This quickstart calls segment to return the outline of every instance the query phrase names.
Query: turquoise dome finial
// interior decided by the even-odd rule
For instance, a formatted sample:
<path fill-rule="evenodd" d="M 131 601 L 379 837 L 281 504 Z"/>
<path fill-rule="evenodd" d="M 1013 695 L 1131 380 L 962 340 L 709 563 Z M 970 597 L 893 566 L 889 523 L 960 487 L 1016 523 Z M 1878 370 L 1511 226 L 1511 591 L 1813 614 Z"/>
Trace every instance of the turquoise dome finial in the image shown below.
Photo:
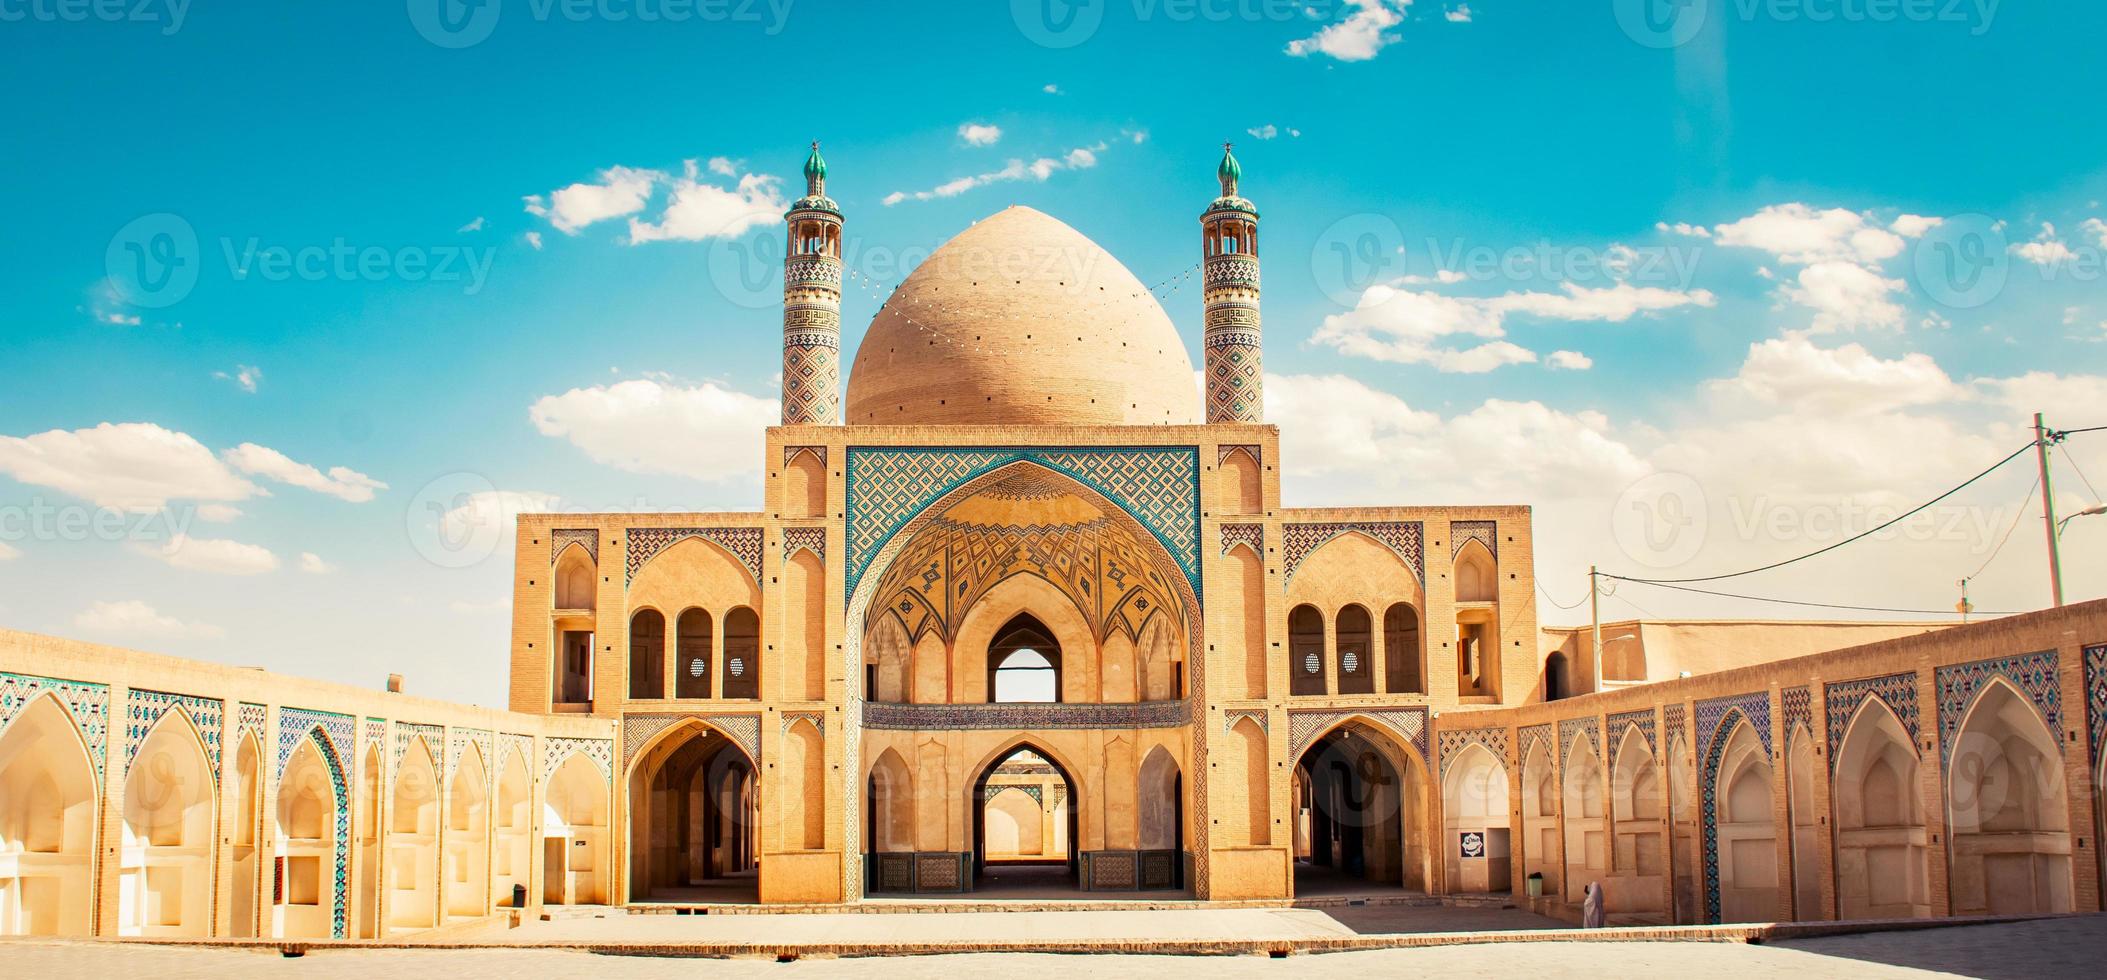
<path fill-rule="evenodd" d="M 1234 156 L 1231 143 L 1224 142 L 1224 155 L 1218 169 L 1218 177 L 1221 182 L 1224 196 L 1235 196 L 1242 172 L 1240 164 Z"/>
<path fill-rule="evenodd" d="M 809 181 L 823 181 L 827 174 L 827 165 L 820 151 L 820 142 L 816 140 L 811 143 L 811 150 L 804 167 L 804 173 Z"/>

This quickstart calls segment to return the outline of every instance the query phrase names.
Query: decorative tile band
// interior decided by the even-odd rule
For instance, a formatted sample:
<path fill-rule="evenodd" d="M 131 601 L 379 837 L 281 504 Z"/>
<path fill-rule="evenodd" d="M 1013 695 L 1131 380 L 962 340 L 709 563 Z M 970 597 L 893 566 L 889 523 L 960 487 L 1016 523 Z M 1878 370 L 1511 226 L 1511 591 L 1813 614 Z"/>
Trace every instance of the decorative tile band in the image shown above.
<path fill-rule="evenodd" d="M 1227 556 L 1234 547 L 1241 545 L 1249 548 L 1262 562 L 1265 556 L 1264 545 L 1264 524 L 1224 524 L 1220 526 L 1221 554 Z"/>
<path fill-rule="evenodd" d="M 1269 713 L 1262 709 L 1240 709 L 1224 711 L 1223 732 L 1227 733 L 1233 729 L 1237 722 L 1246 719 L 1252 720 L 1262 732 L 1270 733 Z"/>
<path fill-rule="evenodd" d="M 827 534 L 825 527 L 794 527 L 783 529 L 783 552 L 786 559 L 802 551 L 809 551 L 824 563 L 826 556 Z"/>
<path fill-rule="evenodd" d="M 1604 756 L 1598 720 L 1593 716 L 1562 719 L 1557 722 L 1558 741 L 1557 748 L 1561 758 L 1568 752 L 1576 736 L 1584 736 L 1588 747 L 1598 761 L 1604 760 Z"/>
<path fill-rule="evenodd" d="M 1356 710 L 1325 709 L 1288 712 L 1291 759 L 1298 759 L 1311 743 L 1343 721 L 1360 718 L 1369 719 L 1388 730 L 1391 735 L 1414 750 L 1423 765 L 1429 764 L 1430 751 L 1429 740 L 1428 709 L 1422 705 L 1405 707 Z"/>
<path fill-rule="evenodd" d="M 1423 583 L 1425 576 L 1423 542 L 1423 525 L 1419 522 L 1335 522 L 1337 523 L 1283 524 L 1283 559 L 1286 577 L 1291 580 L 1301 561 L 1324 544 L 1344 534 L 1357 532 L 1368 536 L 1393 551 Z"/>
<path fill-rule="evenodd" d="M 1542 744 L 1546 751 L 1546 758 L 1550 760 L 1554 768 L 1559 764 L 1559 753 L 1556 749 L 1552 723 L 1537 724 L 1518 729 L 1519 757 L 1524 759 L 1534 752 L 1537 745 Z"/>
<path fill-rule="evenodd" d="M 1437 743 L 1439 747 L 1441 775 L 1446 776 L 1451 764 L 1468 746 L 1475 745 L 1482 746 L 1493 754 L 1500 762 L 1503 768 L 1507 767 L 1508 744 L 1508 732 L 1503 728 L 1484 729 L 1442 729 L 1437 732 Z"/>
<path fill-rule="evenodd" d="M 179 708 L 187 715 L 201 740 L 209 762 L 209 767 L 216 784 L 221 772 L 222 758 L 221 743 L 223 703 L 221 700 L 131 688 L 127 693 L 125 725 L 125 768 L 127 772 L 149 734 L 170 710 Z"/>
<path fill-rule="evenodd" d="M 812 455 L 822 467 L 826 466 L 828 455 L 828 446 L 783 446 L 783 464 L 787 467 L 800 455 Z"/>
<path fill-rule="evenodd" d="M 1218 466 L 1225 463 L 1232 453 L 1242 451 L 1256 464 L 1262 463 L 1262 447 L 1255 445 L 1220 445 L 1218 449 Z"/>
<path fill-rule="evenodd" d="M 305 740 L 314 745 L 331 780 L 335 804 L 334 809 L 332 938 L 347 938 L 348 878 L 348 860 L 350 845 L 348 776 L 344 761 L 354 743 L 355 718 L 350 715 L 301 708 L 281 707 L 279 711 L 278 770 L 281 783 L 287 764 L 300 743 Z"/>
<path fill-rule="evenodd" d="M 1791 736 L 1796 729 L 1804 729 L 1812 736 L 1814 729 L 1811 707 L 1812 703 L 1812 691 L 1807 685 L 1783 689 L 1780 696 L 1783 727 L 1789 745 Z"/>
<path fill-rule="evenodd" d="M 2107 644 L 2085 648 L 2086 674 L 2093 760 L 2096 766 L 2103 755 L 2107 755 Z"/>
<path fill-rule="evenodd" d="M 1459 555 L 1464 546 L 1471 541 L 1479 541 L 1497 561 L 1498 555 L 1497 521 L 1452 521 L 1450 527 L 1452 539 L 1452 558 Z"/>
<path fill-rule="evenodd" d="M 0 733 L 23 710 L 39 696 L 48 693 L 67 709 L 94 763 L 99 781 L 105 772 L 108 728 L 111 719 L 110 692 L 108 685 L 20 674 L 0 673 Z"/>
<path fill-rule="evenodd" d="M 1758 734 L 1767 759 L 1775 759 L 1770 732 L 1770 703 L 1767 691 L 1698 702 L 1696 708 L 1699 742 L 1700 817 L 1702 830 L 1702 852 L 1705 880 L 1706 922 L 1720 922 L 1720 860 L 1717 821 L 1717 784 L 1722 757 L 1728 739 L 1724 737 L 1735 723 L 1745 719 Z"/>
<path fill-rule="evenodd" d="M 1610 715 L 1607 720 L 1610 752 L 1620 751 L 1624 734 L 1631 726 L 1636 725 L 1651 755 L 1658 757 L 1661 753 L 1654 712 L 1642 710 Z"/>
<path fill-rule="evenodd" d="M 668 727 L 689 720 L 699 721 L 722 733 L 746 752 L 750 760 L 758 763 L 761 758 L 760 735 L 760 715 L 751 713 L 725 714 L 703 713 L 649 713 L 623 715 L 621 734 L 623 746 L 622 764 L 625 772 L 631 767 L 636 756 L 646 744 Z"/>
<path fill-rule="evenodd" d="M 1189 722 L 1189 702 L 1180 700 L 1127 703 L 1011 703 L 911 704 L 863 701 L 862 722 L 867 729 L 907 731 L 1153 729 L 1181 727 Z"/>
<path fill-rule="evenodd" d="M 551 545 L 550 558 L 552 565 L 558 559 L 566 547 L 574 543 L 581 545 L 593 562 L 597 565 L 598 561 L 599 532 L 594 529 L 558 529 L 551 532 Z"/>
<path fill-rule="evenodd" d="M 2062 730 L 2060 685 L 2058 679 L 2058 657 L 2054 649 L 2030 654 L 1989 659 L 1937 668 L 1935 673 L 1939 715 L 1942 769 L 1948 763 L 1961 725 L 1979 693 L 1993 680 L 2002 679 L 2026 696 L 2041 715 L 2052 734 Z"/>
<path fill-rule="evenodd" d="M 716 544 L 732 554 L 748 571 L 757 584 L 761 581 L 764 531 L 760 528 L 721 527 L 717 528 L 630 528 L 625 531 L 625 586 L 632 583 L 638 572 L 656 555 L 673 545 L 689 538 L 698 538 Z"/>
<path fill-rule="evenodd" d="M 1914 752 L 1915 740 L 1921 737 L 1916 673 L 1908 672 L 1877 677 L 1826 684 L 1824 692 L 1827 726 L 1828 763 L 1832 774 L 1848 727 L 1866 700 L 1877 699 L 1892 711 L 1910 736 Z"/>
<path fill-rule="evenodd" d="M 444 726 L 397 722 L 394 729 L 395 735 L 390 773 L 399 771 L 411 743 L 420 736 L 424 739 L 427 751 L 431 756 L 435 767 L 444 765 Z"/>
<path fill-rule="evenodd" d="M 613 780 L 612 741 L 607 739 L 575 738 L 551 738 L 544 741 L 543 776 L 545 780 L 554 773 L 559 764 L 573 752 L 581 754 L 596 764 L 606 778 Z"/>

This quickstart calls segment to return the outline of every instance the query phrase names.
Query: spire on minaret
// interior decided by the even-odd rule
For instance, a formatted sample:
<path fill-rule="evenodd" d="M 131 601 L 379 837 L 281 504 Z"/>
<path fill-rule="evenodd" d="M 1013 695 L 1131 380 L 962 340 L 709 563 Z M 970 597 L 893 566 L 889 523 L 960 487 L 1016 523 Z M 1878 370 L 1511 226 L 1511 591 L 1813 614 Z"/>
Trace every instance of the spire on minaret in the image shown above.
<path fill-rule="evenodd" d="M 1256 236 L 1258 213 L 1252 203 L 1239 195 L 1241 167 L 1227 141 L 1217 173 L 1222 193 L 1202 215 L 1203 235 L 1204 352 L 1207 423 L 1262 423 L 1263 405 L 1259 305 L 1260 283 Z"/>
<path fill-rule="evenodd" d="M 827 165 L 815 139 L 804 166 L 808 194 L 793 204 L 785 216 L 788 232 L 784 279 L 782 425 L 840 425 L 840 303 L 843 272 L 840 256 L 843 219 L 837 204 L 824 193 Z"/>

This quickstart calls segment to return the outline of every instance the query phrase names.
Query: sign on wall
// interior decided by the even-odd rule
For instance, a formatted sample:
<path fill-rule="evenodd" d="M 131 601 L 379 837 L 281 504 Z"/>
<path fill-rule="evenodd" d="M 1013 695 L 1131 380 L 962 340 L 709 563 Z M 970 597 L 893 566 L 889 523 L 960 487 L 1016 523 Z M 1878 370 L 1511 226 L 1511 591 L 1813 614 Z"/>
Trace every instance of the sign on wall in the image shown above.
<path fill-rule="evenodd" d="M 1480 858 L 1485 856 L 1485 836 L 1483 832 L 1477 831 L 1468 831 L 1460 833 L 1460 853 L 1463 858 Z"/>

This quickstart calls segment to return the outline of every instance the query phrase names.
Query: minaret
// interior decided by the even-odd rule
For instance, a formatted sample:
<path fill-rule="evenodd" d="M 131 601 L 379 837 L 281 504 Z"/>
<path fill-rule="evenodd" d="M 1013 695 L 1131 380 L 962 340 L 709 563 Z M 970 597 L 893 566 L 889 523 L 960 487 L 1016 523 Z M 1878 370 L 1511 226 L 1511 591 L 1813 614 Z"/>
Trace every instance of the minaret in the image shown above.
<path fill-rule="evenodd" d="M 788 233 L 784 279 L 783 346 L 781 424 L 840 425 L 840 308 L 843 273 L 840 255 L 843 218 L 835 201 L 825 195 L 826 165 L 816 140 L 804 168 L 808 192 L 785 213 Z"/>
<path fill-rule="evenodd" d="M 1258 213 L 1252 203 L 1239 195 L 1240 167 L 1227 142 L 1218 170 L 1221 192 L 1201 217 L 1204 238 L 1203 293 L 1205 306 L 1204 345 L 1207 423 L 1258 423 L 1263 421 L 1260 315 L 1260 269 L 1256 246 Z"/>

